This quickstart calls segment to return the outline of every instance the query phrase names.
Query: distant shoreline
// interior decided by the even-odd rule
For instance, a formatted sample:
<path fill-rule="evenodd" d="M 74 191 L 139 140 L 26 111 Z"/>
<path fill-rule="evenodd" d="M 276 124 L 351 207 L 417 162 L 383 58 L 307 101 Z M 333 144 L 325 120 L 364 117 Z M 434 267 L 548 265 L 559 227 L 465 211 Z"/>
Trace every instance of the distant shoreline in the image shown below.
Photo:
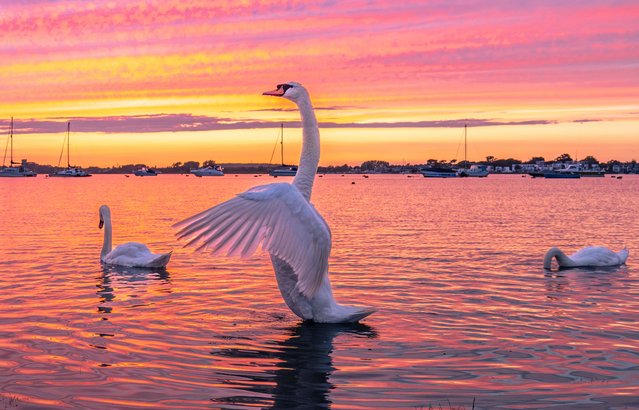
<path fill-rule="evenodd" d="M 419 174 L 422 168 L 430 166 L 464 169 L 476 165 L 483 167 L 491 174 L 527 174 L 533 171 L 559 169 L 571 164 L 577 164 L 585 170 L 594 169 L 614 174 L 626 174 L 639 173 L 639 164 L 635 161 L 623 162 L 612 160 L 605 163 L 600 163 L 593 157 L 588 157 L 581 161 L 573 161 L 566 153 L 554 160 L 546 161 L 540 157 L 533 157 L 531 161 L 524 162 L 514 159 L 491 159 L 487 161 L 471 162 L 448 162 L 431 159 L 424 164 L 409 164 L 395 165 L 385 161 L 373 160 L 366 161 L 356 166 L 351 166 L 346 164 L 338 166 L 319 166 L 317 170 L 318 174 Z M 268 174 L 271 170 L 284 166 L 280 164 L 254 163 L 219 163 L 209 160 L 202 163 L 196 161 L 176 162 L 170 166 L 162 167 L 150 166 L 146 164 L 129 164 L 106 167 L 89 166 L 81 168 L 92 174 L 131 174 L 142 168 L 151 168 L 163 174 L 189 174 L 191 170 L 211 165 L 220 165 L 224 170 L 224 174 Z M 66 168 L 49 165 L 43 165 L 31 162 L 26 162 L 26 168 L 40 174 L 50 174 Z"/>

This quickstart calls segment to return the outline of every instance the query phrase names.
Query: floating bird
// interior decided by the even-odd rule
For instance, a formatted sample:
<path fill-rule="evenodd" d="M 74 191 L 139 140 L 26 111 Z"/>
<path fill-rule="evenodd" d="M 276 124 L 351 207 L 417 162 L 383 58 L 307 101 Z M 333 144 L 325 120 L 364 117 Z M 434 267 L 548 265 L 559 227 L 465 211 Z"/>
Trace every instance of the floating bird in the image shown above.
<path fill-rule="evenodd" d="M 209 249 L 216 255 L 226 253 L 230 256 L 248 257 L 254 253 L 260 243 L 263 249 L 269 252 L 280 292 L 288 307 L 301 319 L 324 323 L 339 323 L 356 322 L 375 312 L 373 308 L 340 305 L 334 299 L 328 273 L 328 260 L 331 249 L 331 232 L 326 222 L 310 202 L 311 193 L 320 155 L 320 141 L 317 121 L 307 90 L 299 83 L 289 82 L 278 85 L 275 90 L 263 93 L 265 95 L 283 97 L 297 104 L 300 111 L 303 129 L 303 141 L 298 170 L 292 183 L 273 183 L 252 188 L 227 201 L 176 224 L 179 238 L 191 239 L 186 246 L 198 244 L 198 250 Z"/>
<path fill-rule="evenodd" d="M 166 267 L 170 259 L 172 252 L 161 254 L 155 254 L 151 253 L 147 246 L 141 243 L 135 242 L 129 242 L 118 246 L 112 250 L 112 229 L 110 208 L 106 205 L 102 205 L 99 209 L 100 220 L 99 225 L 100 229 L 104 228 L 104 239 L 103 246 L 100 257 L 101 262 L 110 265 L 147 268 L 161 268 Z"/>
<path fill-rule="evenodd" d="M 556 247 L 552 247 L 546 254 L 544 260 L 544 269 L 551 269 L 552 258 L 556 258 L 559 268 L 586 267 L 608 267 L 621 265 L 625 263 L 628 257 L 629 251 L 625 248 L 617 253 L 605 247 L 597 246 L 588 246 L 569 256 Z"/>

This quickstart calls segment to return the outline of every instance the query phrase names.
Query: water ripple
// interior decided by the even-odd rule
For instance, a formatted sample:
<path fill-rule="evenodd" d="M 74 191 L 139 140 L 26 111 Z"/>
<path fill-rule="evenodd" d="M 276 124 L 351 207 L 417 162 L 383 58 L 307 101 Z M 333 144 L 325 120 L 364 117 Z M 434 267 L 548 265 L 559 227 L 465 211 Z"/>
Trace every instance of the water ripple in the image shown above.
<path fill-rule="evenodd" d="M 639 280 L 631 258 L 639 247 L 639 215 L 632 210 L 639 201 L 639 178 L 569 181 L 559 188 L 556 182 L 493 176 L 485 180 L 442 181 L 375 175 L 352 186 L 349 179 L 329 175 L 317 180 L 313 201 L 332 228 L 331 280 L 337 300 L 375 306 L 379 311 L 365 320 L 367 325 L 332 326 L 303 323 L 287 309 L 279 294 L 267 256 L 259 254 L 244 261 L 190 252 L 174 240 L 172 224 L 256 184 L 272 182 L 272 178 L 245 176 L 210 179 L 163 175 L 152 180 L 100 175 L 79 184 L 39 178 L 23 186 L 14 181 L 0 181 L 1 253 L 0 298 L 0 408 L 33 409 L 66 408 L 98 409 L 113 408 L 193 409 L 216 408 L 321 408 L 344 409 L 453 407 L 487 409 L 610 409 L 639 408 L 639 316 Z M 167 270 L 140 270 L 100 266 L 101 231 L 97 230 L 97 207 L 107 202 L 113 211 L 115 243 L 141 239 L 156 251 L 175 251 Z M 613 269 L 577 269 L 549 272 L 540 267 L 544 252 L 552 245 L 572 251 L 586 244 L 631 248 L 629 265 Z M 623 223 L 611 220 L 609 215 L 623 215 Z"/>

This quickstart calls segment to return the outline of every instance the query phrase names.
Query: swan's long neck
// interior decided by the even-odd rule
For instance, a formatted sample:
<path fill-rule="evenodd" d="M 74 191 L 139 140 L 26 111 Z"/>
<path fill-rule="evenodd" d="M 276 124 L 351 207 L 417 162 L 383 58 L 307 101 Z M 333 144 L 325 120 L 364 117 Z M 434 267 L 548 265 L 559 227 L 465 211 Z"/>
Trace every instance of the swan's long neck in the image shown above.
<path fill-rule="evenodd" d="M 104 237 L 103 246 L 101 252 L 101 260 L 103 260 L 105 256 L 111 252 L 112 248 L 112 231 L 111 220 L 109 216 L 106 216 L 103 218 L 104 222 L 103 230 L 104 228 Z"/>
<path fill-rule="evenodd" d="M 320 144 L 319 131 L 316 117 L 310 99 L 308 97 L 297 103 L 301 116 L 303 131 L 303 140 L 300 159 L 298 169 L 295 177 L 293 183 L 308 201 L 310 198 L 320 155 Z"/>
<path fill-rule="evenodd" d="M 553 258 L 557 258 L 557 262 L 560 267 L 569 267 L 575 265 L 574 261 L 563 252 L 559 249 L 553 246 L 546 254 L 544 260 L 544 269 L 551 269 L 551 265 Z"/>

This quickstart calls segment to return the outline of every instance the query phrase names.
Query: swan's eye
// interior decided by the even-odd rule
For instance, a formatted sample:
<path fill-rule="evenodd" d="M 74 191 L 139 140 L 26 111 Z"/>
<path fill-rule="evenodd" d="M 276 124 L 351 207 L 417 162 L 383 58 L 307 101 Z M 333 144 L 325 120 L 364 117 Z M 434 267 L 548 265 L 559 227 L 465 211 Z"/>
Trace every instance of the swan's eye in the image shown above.
<path fill-rule="evenodd" d="M 291 88 L 294 86 L 287 84 L 278 84 L 277 87 L 279 89 L 281 88 L 284 94 L 289 88 Z"/>

